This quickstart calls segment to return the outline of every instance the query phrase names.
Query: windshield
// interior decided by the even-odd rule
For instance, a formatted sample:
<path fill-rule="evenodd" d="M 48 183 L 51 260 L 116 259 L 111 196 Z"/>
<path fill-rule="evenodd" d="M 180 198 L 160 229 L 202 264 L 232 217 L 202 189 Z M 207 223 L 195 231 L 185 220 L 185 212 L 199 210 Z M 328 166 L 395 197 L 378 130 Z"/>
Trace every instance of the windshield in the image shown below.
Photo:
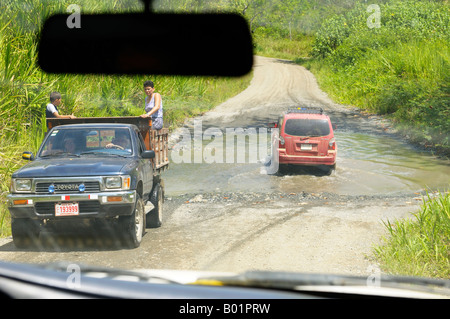
<path fill-rule="evenodd" d="M 326 119 L 288 119 L 285 124 L 284 131 L 286 134 L 294 136 L 306 136 L 315 137 L 326 136 L 330 134 L 330 130 L 329 123 Z"/>
<path fill-rule="evenodd" d="M 377 2 L 338 0 L 247 1 L 151 0 L 154 13 L 172 12 L 185 13 L 232 12 L 245 17 L 252 36 L 254 53 L 253 71 L 242 77 L 197 76 L 148 74 L 144 75 L 58 74 L 45 73 L 38 65 L 39 35 L 45 18 L 56 13 L 69 14 L 67 28 L 83 28 L 83 14 L 141 12 L 145 7 L 139 0 L 94 1 L 7 0 L 0 4 L 0 261 L 35 264 L 63 262 L 124 269 L 160 269 L 242 273 L 251 270 L 349 275 L 366 277 L 368 284 L 378 285 L 383 274 L 444 279 L 450 278 L 449 213 L 450 165 L 448 91 L 450 48 L 448 1 L 408 0 L 385 0 Z M 332 122 L 322 119 L 288 119 L 283 127 L 271 128 L 291 107 L 322 108 Z M 94 127 L 92 121 L 68 126 L 73 118 L 115 118 L 124 120 Z M 142 118 L 152 125 L 138 135 L 126 123 L 128 118 Z M 117 62 L 139 68 L 139 64 L 151 65 L 153 61 L 140 57 Z M 334 138 L 324 143 L 290 136 L 328 136 L 333 130 Z M 47 117 L 64 117 L 62 126 L 47 130 Z M 179 46 L 174 42 L 170 53 L 198 49 Z M 71 49 L 54 44 L 58 52 Z"/>
<path fill-rule="evenodd" d="M 40 157 L 47 157 L 78 155 L 105 155 L 112 154 L 129 155 L 132 153 L 130 133 L 128 129 L 113 129 L 109 128 L 105 129 L 94 128 L 76 129 L 65 129 L 55 129 L 49 133 L 49 135 L 43 144 L 39 154 Z"/>

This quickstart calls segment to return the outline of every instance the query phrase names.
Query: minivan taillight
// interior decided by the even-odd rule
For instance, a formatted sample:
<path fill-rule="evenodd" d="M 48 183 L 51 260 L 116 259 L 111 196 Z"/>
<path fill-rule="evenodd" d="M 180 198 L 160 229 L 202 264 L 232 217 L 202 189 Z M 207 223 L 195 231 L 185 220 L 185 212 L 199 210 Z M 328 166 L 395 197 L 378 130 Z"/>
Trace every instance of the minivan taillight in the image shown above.
<path fill-rule="evenodd" d="M 330 150 L 334 150 L 336 149 L 336 145 L 335 138 L 332 138 L 331 140 L 330 138 L 329 145 L 328 149 Z"/>
<path fill-rule="evenodd" d="M 285 141 L 283 137 L 281 135 L 279 138 L 280 144 L 279 142 L 280 146 L 280 147 L 284 147 L 285 143 Z"/>

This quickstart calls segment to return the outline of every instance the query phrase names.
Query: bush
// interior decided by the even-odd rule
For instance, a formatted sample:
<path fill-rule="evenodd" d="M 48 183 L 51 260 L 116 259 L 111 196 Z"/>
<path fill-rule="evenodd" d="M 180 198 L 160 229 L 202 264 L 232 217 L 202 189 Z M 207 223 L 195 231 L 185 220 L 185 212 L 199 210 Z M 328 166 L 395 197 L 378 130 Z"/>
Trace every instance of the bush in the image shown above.
<path fill-rule="evenodd" d="M 421 39 L 428 39 L 432 38 L 447 41 L 449 40 L 449 33 L 450 17 L 448 9 L 445 4 L 426 1 L 393 1 L 384 5 L 380 5 L 381 13 L 381 27 L 370 29 L 367 25 L 367 20 L 371 14 L 367 12 L 367 4 L 357 4 L 354 9 L 342 15 L 334 16 L 324 22 L 320 29 L 317 33 L 315 42 L 313 46 L 313 56 L 324 58 L 335 52 L 340 45 L 349 38 L 366 39 L 365 47 L 374 49 L 387 45 L 383 41 L 389 42 L 393 40 L 407 41 L 412 38 Z M 359 40 L 349 39 L 351 44 Z M 381 44 L 376 42 L 382 40 Z"/>
<path fill-rule="evenodd" d="M 342 16 L 335 16 L 325 21 L 320 30 L 317 32 L 315 40 L 312 51 L 312 56 L 324 58 L 333 53 L 343 42 L 350 34 L 350 30 L 347 21 L 346 17 Z"/>
<path fill-rule="evenodd" d="M 369 16 L 364 5 L 359 5 L 353 10 L 325 21 L 314 42 L 312 51 L 315 61 L 309 63 L 313 72 L 317 75 L 319 84 L 338 102 L 354 105 L 379 114 L 388 114 L 399 124 L 409 124 L 412 128 L 422 134 L 422 138 L 416 141 L 427 145 L 431 142 L 445 154 L 450 155 L 449 135 L 450 129 L 450 97 L 448 84 L 450 79 L 450 12 L 444 3 L 424 1 L 391 1 L 381 6 L 381 28 L 371 28 L 366 25 Z"/>

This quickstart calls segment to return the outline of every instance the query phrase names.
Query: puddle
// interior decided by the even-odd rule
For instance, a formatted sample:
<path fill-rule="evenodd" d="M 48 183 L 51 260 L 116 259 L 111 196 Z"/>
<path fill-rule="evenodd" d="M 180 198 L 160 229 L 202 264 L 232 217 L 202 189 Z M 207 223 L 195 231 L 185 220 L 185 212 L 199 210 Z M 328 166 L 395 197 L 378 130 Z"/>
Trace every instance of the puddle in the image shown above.
<path fill-rule="evenodd" d="M 210 139 L 192 144 L 193 148 L 185 147 L 186 152 L 191 151 L 191 163 L 180 161 L 180 151 L 172 151 L 170 169 L 163 173 L 167 197 L 190 193 L 215 192 L 283 192 L 289 193 L 308 192 L 327 192 L 343 195 L 370 195 L 420 191 L 424 189 L 448 189 L 450 179 L 450 161 L 433 158 L 430 154 L 418 151 L 411 146 L 388 136 L 364 134 L 345 131 L 335 131 L 338 148 L 337 170 L 329 176 L 325 176 L 315 169 L 307 168 L 299 168 L 281 175 L 272 175 L 260 174 L 265 151 L 270 154 L 270 133 L 264 134 L 257 130 L 258 140 L 258 147 L 255 147 L 256 137 L 251 134 L 244 140 L 234 143 L 234 160 L 230 163 L 230 149 L 224 148 L 220 157 L 210 149 L 222 144 Z M 245 161 L 240 157 L 240 164 L 236 154 L 246 154 Z M 216 161 L 211 162 L 211 156 L 215 156 Z M 203 153 L 195 155 L 201 148 Z M 261 154 L 255 157 L 255 152 Z M 197 161 L 192 160 L 197 156 Z M 210 163 L 205 162 L 206 158 Z"/>

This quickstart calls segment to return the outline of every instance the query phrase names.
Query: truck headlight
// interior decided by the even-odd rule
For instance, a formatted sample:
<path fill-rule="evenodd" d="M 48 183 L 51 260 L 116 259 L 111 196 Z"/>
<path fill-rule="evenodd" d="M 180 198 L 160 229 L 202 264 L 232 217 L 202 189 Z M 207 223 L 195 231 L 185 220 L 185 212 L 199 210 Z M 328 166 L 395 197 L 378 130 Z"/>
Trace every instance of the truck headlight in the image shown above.
<path fill-rule="evenodd" d="M 117 176 L 113 177 L 106 177 L 105 180 L 105 187 L 108 189 L 119 189 L 126 190 L 130 189 L 131 180 L 131 176 Z"/>
<path fill-rule="evenodd" d="M 32 181 L 31 179 L 14 179 L 12 183 L 13 187 L 13 190 L 17 192 L 29 192 L 31 191 Z"/>
<path fill-rule="evenodd" d="M 105 180 L 105 187 L 108 189 L 116 189 L 121 188 L 122 182 L 121 177 L 106 177 Z"/>

